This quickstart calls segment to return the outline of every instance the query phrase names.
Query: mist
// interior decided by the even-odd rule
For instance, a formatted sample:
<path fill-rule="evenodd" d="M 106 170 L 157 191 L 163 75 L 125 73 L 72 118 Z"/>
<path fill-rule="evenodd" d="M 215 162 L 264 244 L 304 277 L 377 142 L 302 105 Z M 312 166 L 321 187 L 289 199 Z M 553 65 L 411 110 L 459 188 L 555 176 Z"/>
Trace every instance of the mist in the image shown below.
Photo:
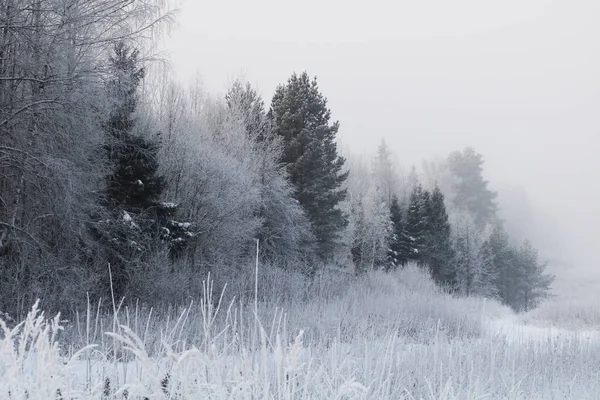
<path fill-rule="evenodd" d="M 595 175 L 600 168 L 597 106 L 600 102 L 600 82 L 596 76 L 600 66 L 600 30 L 596 21 L 600 6 L 596 1 L 553 1 L 484 3 L 472 0 L 412 2 L 377 2 L 308 1 L 298 4 L 262 0 L 250 2 L 239 1 L 206 5 L 190 1 L 182 3 L 179 26 L 169 44 L 174 66 L 181 79 L 190 80 L 199 73 L 208 92 L 223 93 L 232 80 L 241 76 L 256 86 L 268 103 L 277 84 L 285 82 L 291 71 L 305 71 L 317 76 L 335 119 L 341 120 L 339 140 L 356 154 L 372 154 L 383 137 L 403 165 L 420 164 L 422 160 L 441 157 L 470 145 L 485 157 L 485 173 L 493 189 L 500 191 L 501 213 L 510 231 L 530 237 L 550 262 L 549 269 L 560 276 L 563 270 L 577 269 L 598 272 L 594 249 L 600 230 L 599 202 L 600 184 Z"/>
<path fill-rule="evenodd" d="M 597 399 L 600 392 L 600 269 L 596 264 L 596 239 L 600 237 L 598 137 L 600 6 L 597 2 L 438 0 L 390 2 L 237 0 L 222 3 L 191 0 L 0 0 L 0 221 L 0 399 L 245 398 L 377 399 L 424 398 L 451 400 L 470 398 Z"/>

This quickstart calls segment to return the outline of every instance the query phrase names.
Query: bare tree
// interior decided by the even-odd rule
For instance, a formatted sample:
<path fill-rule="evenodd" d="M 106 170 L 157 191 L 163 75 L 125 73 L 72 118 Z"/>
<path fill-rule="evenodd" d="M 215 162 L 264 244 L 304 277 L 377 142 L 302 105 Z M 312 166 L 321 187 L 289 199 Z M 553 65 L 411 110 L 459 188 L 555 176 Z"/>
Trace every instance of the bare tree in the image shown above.
<path fill-rule="evenodd" d="M 97 210 L 97 193 L 106 169 L 99 151 L 102 135 L 101 125 L 108 109 L 104 88 L 107 55 L 112 44 L 119 40 L 147 43 L 170 16 L 162 1 L 82 0 L 1 0 L 0 5 L 0 224 L 6 233 L 0 250 L 0 292 L 0 308 L 16 311 L 26 310 L 34 297 L 42 297 L 51 305 L 80 294 L 93 285 L 94 277 L 90 270 L 84 268 L 89 242 L 84 225 Z"/>

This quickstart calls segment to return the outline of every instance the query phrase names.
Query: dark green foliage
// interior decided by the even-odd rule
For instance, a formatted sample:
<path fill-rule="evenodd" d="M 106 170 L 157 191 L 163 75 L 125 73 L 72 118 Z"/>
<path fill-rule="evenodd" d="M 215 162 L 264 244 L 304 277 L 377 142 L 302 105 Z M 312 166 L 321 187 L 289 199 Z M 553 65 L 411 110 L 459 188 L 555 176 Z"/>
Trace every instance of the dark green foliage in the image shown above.
<path fill-rule="evenodd" d="M 409 247 L 408 259 L 414 261 L 421 262 L 426 238 L 426 226 L 424 218 L 424 213 L 427 206 L 424 202 L 425 199 L 421 185 L 417 184 L 414 188 L 410 196 L 405 225 L 405 233 Z"/>
<path fill-rule="evenodd" d="M 272 120 L 274 132 L 283 139 L 283 151 L 281 160 L 288 168 L 289 178 L 295 189 L 295 197 L 305 210 L 310 221 L 317 243 L 317 253 L 323 260 L 331 256 L 336 247 L 340 232 L 347 224 L 347 220 L 337 205 L 346 197 L 346 191 L 340 187 L 349 174 L 343 170 L 345 160 L 337 154 L 335 139 L 339 126 L 338 122 L 330 124 L 330 111 L 327 107 L 327 100 L 319 91 L 316 79 L 311 80 L 306 72 L 299 75 L 293 74 L 286 84 L 278 87 L 274 96 L 269 114 Z"/>
<path fill-rule="evenodd" d="M 158 175 L 158 155 L 159 145 L 158 141 L 134 135 L 133 130 L 135 126 L 135 114 L 138 101 L 137 90 L 145 74 L 145 70 L 139 66 L 137 50 L 132 50 L 122 42 L 118 42 L 114 48 L 114 55 L 109 58 L 112 73 L 112 77 L 108 84 L 109 97 L 112 101 L 113 108 L 110 113 L 110 117 L 105 126 L 107 137 L 106 149 L 112 172 L 108 178 L 107 195 L 111 208 L 120 207 L 134 211 L 142 210 L 149 207 L 158 199 L 164 188 L 163 178 Z"/>
<path fill-rule="evenodd" d="M 476 153 L 472 148 L 468 147 L 462 152 L 453 152 L 448 158 L 448 164 L 451 172 L 458 178 L 457 183 L 454 189 L 455 193 L 454 204 L 459 209 L 468 211 L 473 217 L 477 226 L 482 229 L 487 223 L 491 223 L 496 219 L 497 205 L 496 201 L 497 193 L 489 190 L 487 186 L 489 182 L 483 179 L 483 170 L 482 166 L 484 162 L 481 155 Z"/>
<path fill-rule="evenodd" d="M 111 172 L 107 179 L 105 194 L 106 214 L 103 219 L 95 223 L 91 230 L 95 238 L 102 246 L 102 253 L 97 256 L 111 266 L 112 282 L 107 280 L 104 291 L 112 289 L 117 298 L 124 296 L 131 274 L 132 268 L 139 268 L 153 253 L 161 239 L 168 242 L 169 251 L 172 257 L 179 255 L 190 234 L 182 227 L 189 226 L 172 221 L 177 207 L 166 207 L 158 201 L 164 189 L 164 179 L 158 173 L 159 165 L 158 161 L 159 141 L 135 135 L 133 131 L 136 123 L 135 116 L 137 105 L 137 90 L 144 76 L 144 69 L 138 66 L 138 54 L 136 50 L 131 51 L 124 43 L 120 42 L 114 47 L 114 54 L 110 59 L 112 77 L 108 84 L 109 98 L 113 101 L 110 116 L 105 126 L 106 138 L 105 148 Z"/>
<path fill-rule="evenodd" d="M 164 178 L 158 175 L 158 155 L 159 145 L 157 141 L 152 141 L 140 136 L 124 135 L 121 140 L 109 146 L 109 156 L 114 165 L 113 172 L 108 178 L 107 191 L 108 198 L 113 207 L 122 207 L 129 210 L 136 211 L 142 210 L 152 206 L 162 193 L 164 186 Z"/>
<path fill-rule="evenodd" d="M 397 196 L 393 195 L 390 205 L 390 216 L 393 226 L 393 233 L 390 242 L 389 258 L 390 262 L 390 267 L 404 266 L 408 262 L 410 254 L 410 243 L 407 235 L 405 231 L 404 214 Z"/>
<path fill-rule="evenodd" d="M 425 240 L 422 261 L 428 265 L 432 278 L 439 284 L 450 286 L 454 286 L 456 282 L 456 272 L 452 267 L 452 262 L 454 255 L 451 240 L 451 229 L 444 201 L 444 197 L 440 189 L 436 186 L 430 197 L 425 191 L 423 198 L 425 216 L 423 220 L 426 227 L 425 232 Z"/>

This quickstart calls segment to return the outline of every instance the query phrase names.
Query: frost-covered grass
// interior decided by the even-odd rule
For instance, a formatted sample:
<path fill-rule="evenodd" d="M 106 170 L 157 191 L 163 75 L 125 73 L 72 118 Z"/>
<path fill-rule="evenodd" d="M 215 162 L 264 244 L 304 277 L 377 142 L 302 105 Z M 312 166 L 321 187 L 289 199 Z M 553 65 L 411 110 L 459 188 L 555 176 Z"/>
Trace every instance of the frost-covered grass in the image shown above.
<path fill-rule="evenodd" d="M 60 330 L 60 318 L 47 319 L 35 306 L 25 321 L 13 327 L 0 322 L 3 335 L 0 344 L 0 399 L 323 399 L 477 399 L 481 398 L 536 399 L 596 399 L 600 394 L 600 340 L 577 331 L 534 335 L 510 311 L 495 303 L 478 299 L 457 299 L 441 292 L 415 268 L 408 268 L 391 276 L 375 272 L 363 278 L 318 279 L 300 295 L 281 301 L 284 308 L 278 308 L 275 297 L 263 296 L 259 304 L 243 302 L 214 290 L 210 283 L 205 283 L 200 301 L 181 308 L 148 309 L 115 305 L 113 314 L 108 316 L 92 306 Z M 344 287 L 332 287 L 337 280 Z"/>

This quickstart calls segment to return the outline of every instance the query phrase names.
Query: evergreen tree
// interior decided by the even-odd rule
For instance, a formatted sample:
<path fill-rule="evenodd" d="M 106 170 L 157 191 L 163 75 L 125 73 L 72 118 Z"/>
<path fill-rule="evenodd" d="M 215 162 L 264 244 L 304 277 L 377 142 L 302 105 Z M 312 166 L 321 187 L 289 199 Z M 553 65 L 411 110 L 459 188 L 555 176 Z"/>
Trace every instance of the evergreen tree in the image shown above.
<path fill-rule="evenodd" d="M 112 100 L 113 108 L 106 126 L 106 130 L 108 134 L 106 147 L 113 172 L 108 178 L 107 196 L 113 207 L 121 207 L 133 211 L 138 211 L 148 207 L 156 201 L 164 189 L 164 182 L 162 177 L 158 175 L 158 165 L 157 156 L 159 148 L 159 143 L 134 134 L 135 117 L 138 101 L 137 90 L 145 74 L 144 67 L 139 67 L 138 50 L 132 50 L 122 42 L 118 42 L 114 48 L 114 54 L 109 59 L 113 78 L 108 83 L 109 95 Z"/>
<path fill-rule="evenodd" d="M 454 190 L 455 194 L 454 201 L 454 205 L 460 210 L 465 210 L 472 215 L 478 228 L 483 228 L 487 223 L 491 223 L 496 219 L 497 205 L 496 201 L 497 193 L 489 190 L 487 186 L 489 182 L 482 177 L 483 170 L 482 166 L 484 162 L 481 155 L 476 153 L 472 148 L 468 147 L 462 152 L 455 152 L 449 155 L 448 160 L 448 166 L 453 175 L 457 177 Z"/>
<path fill-rule="evenodd" d="M 471 219 L 467 217 L 456 225 L 454 231 L 454 244 L 453 244 L 455 255 L 453 266 L 455 276 L 454 289 L 458 290 L 462 293 L 468 296 L 476 293 L 476 284 L 478 273 L 480 267 L 478 235 Z"/>
<path fill-rule="evenodd" d="M 554 276 L 545 273 L 545 264 L 540 264 L 538 260 L 538 251 L 534 249 L 529 241 L 525 240 L 522 244 L 517 253 L 517 262 L 515 263 L 518 274 L 521 279 L 517 282 L 517 296 L 511 302 L 517 311 L 528 311 L 538 306 L 541 301 L 549 296 L 549 292 L 550 286 L 554 280 Z"/>
<path fill-rule="evenodd" d="M 162 193 L 164 186 L 164 179 L 158 173 L 159 166 L 157 157 L 159 149 L 159 143 L 140 136 L 126 135 L 110 146 L 110 156 L 113 162 L 113 172 L 108 178 L 107 194 L 109 199 L 114 207 L 120 207 L 132 211 L 141 211 L 153 206 Z"/>
<path fill-rule="evenodd" d="M 364 272 L 363 251 L 364 247 L 365 229 L 366 222 L 365 220 L 364 209 L 361 198 L 356 203 L 352 203 L 350 212 L 351 216 L 351 224 L 354 231 L 350 245 L 350 250 L 353 263 L 358 274 Z"/>
<path fill-rule="evenodd" d="M 505 231 L 501 223 L 497 222 L 493 227 L 490 235 L 487 241 L 489 246 L 495 271 L 495 276 L 494 287 L 496 288 L 498 296 L 504 304 L 509 304 L 509 300 L 514 297 L 514 289 L 516 277 L 513 272 L 514 251 L 510 247 L 508 234 Z"/>
<path fill-rule="evenodd" d="M 169 240 L 169 245 L 173 246 L 171 255 L 175 256 L 187 239 L 193 235 L 189 230 L 189 225 L 172 221 L 177 207 L 168 203 L 158 203 L 164 188 L 164 178 L 158 174 L 158 159 L 159 141 L 136 135 L 134 131 L 136 124 L 135 114 L 138 102 L 137 90 L 145 74 L 144 68 L 139 66 L 138 50 L 132 50 L 121 41 L 114 46 L 114 54 L 109 59 L 112 75 L 107 87 L 109 96 L 112 101 L 112 111 L 105 125 L 106 139 L 105 147 L 111 173 L 107 178 L 106 195 L 106 207 L 110 218 L 95 224 L 92 230 L 96 238 L 103 244 L 105 252 L 102 256 L 111 266 L 112 282 L 107 283 L 106 291 L 112 284 L 116 297 L 124 296 L 132 268 L 138 267 L 157 239 Z M 160 222 L 170 225 L 161 227 Z"/>
<path fill-rule="evenodd" d="M 452 267 L 452 261 L 454 257 L 451 240 L 451 229 L 444 201 L 444 197 L 440 189 L 436 185 L 431 196 L 424 196 L 424 200 L 426 217 L 423 222 L 426 224 L 426 230 L 423 257 L 423 261 L 428 265 L 432 278 L 439 284 L 450 285 L 454 285 L 456 274 Z"/>
<path fill-rule="evenodd" d="M 409 246 L 409 260 L 420 262 L 422 258 L 425 242 L 426 227 L 424 221 L 424 216 L 423 191 L 421 185 L 417 184 L 411 193 L 406 217 L 405 232 Z"/>
<path fill-rule="evenodd" d="M 493 298 L 497 297 L 498 291 L 494 283 L 498 280 L 498 275 L 494 261 L 494 257 L 491 245 L 489 239 L 484 241 L 480 247 L 478 252 L 479 268 L 474 280 L 474 293 L 477 295 L 489 298 Z"/>
<path fill-rule="evenodd" d="M 312 260 L 314 253 L 314 239 L 310 231 L 310 224 L 302 208 L 293 196 L 293 188 L 287 180 L 288 175 L 280 160 L 283 148 L 281 144 L 282 140 L 273 133 L 264 108 L 264 104 L 260 96 L 248 83 L 244 85 L 240 81 L 236 81 L 226 95 L 226 100 L 229 111 L 240 118 L 250 141 L 251 149 L 245 151 L 254 157 L 257 171 L 260 200 L 259 208 L 255 212 L 262 224 L 256 235 L 260 242 L 263 255 L 272 259 L 277 258 L 278 263 L 294 263 L 300 259 L 305 260 L 306 264 L 315 265 Z"/>
<path fill-rule="evenodd" d="M 393 268 L 406 265 L 409 259 L 410 253 L 410 244 L 407 239 L 407 235 L 405 231 L 404 217 L 402 208 L 399 201 L 398 197 L 394 195 L 390 205 L 390 218 L 393 228 L 393 234 L 390 242 L 389 259 L 391 268 Z"/>
<path fill-rule="evenodd" d="M 346 196 L 346 191 L 340 187 L 349 174 L 342 171 L 345 160 L 338 155 L 335 140 L 339 127 L 338 121 L 330 125 L 330 111 L 327 107 L 327 100 L 319 91 L 316 79 L 311 80 L 306 72 L 300 75 L 293 74 L 286 84 L 278 87 L 272 101 L 271 109 L 269 114 L 272 120 L 274 132 L 282 138 L 284 147 L 281 161 L 288 166 L 289 178 L 295 188 L 295 197 L 306 211 L 312 225 L 317 242 L 318 254 L 324 259 L 330 257 L 335 249 L 341 229 L 346 226 L 347 220 L 338 205 Z"/>
<path fill-rule="evenodd" d="M 380 188 L 384 200 L 388 206 L 391 204 L 397 185 L 397 177 L 395 173 L 392 159 L 392 155 L 384 139 L 382 140 L 378 148 L 377 155 L 373 161 L 373 176 Z"/>

